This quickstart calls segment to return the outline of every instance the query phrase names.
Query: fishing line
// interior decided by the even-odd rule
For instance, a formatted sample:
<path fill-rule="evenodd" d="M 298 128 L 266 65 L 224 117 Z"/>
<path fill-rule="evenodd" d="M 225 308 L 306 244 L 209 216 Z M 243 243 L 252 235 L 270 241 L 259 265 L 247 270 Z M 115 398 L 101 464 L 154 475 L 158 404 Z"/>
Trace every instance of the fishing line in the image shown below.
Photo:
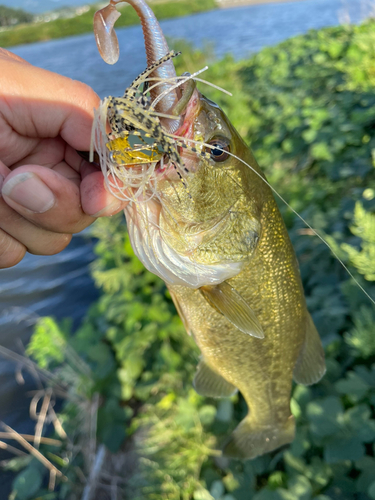
<path fill-rule="evenodd" d="M 253 171 L 275 194 L 314 234 L 316 236 L 322 241 L 331 252 L 341 265 L 347 273 L 353 280 L 360 289 L 371 302 L 375 306 L 375 301 L 363 287 L 354 276 L 338 255 L 327 241 L 304 219 L 278 192 L 265 178 L 250 165 L 242 159 L 236 155 L 217 146 L 214 146 L 200 141 L 196 141 L 191 139 L 184 139 L 188 142 L 204 146 L 210 149 L 217 149 L 226 153 L 238 160 Z M 181 139 L 181 137 L 169 134 L 177 139 Z"/>
<path fill-rule="evenodd" d="M 153 108 L 159 103 L 161 99 L 184 83 L 189 80 L 194 78 L 194 76 L 197 76 L 202 73 L 208 69 L 208 66 L 205 66 L 205 67 L 193 74 L 185 77 L 180 77 L 186 79 L 181 81 L 173 85 L 158 96 L 157 96 L 151 104 Z M 156 87 L 154 86 L 159 84 L 156 84 L 152 87 Z"/>
<path fill-rule="evenodd" d="M 231 97 L 233 97 L 233 94 L 225 89 L 205 80 L 198 78 L 194 78 L 195 80 L 205 84 L 214 88 L 226 94 Z"/>
<path fill-rule="evenodd" d="M 177 80 L 181 80 L 180 85 L 191 79 L 198 81 L 214 88 L 232 97 L 234 95 L 225 89 L 205 80 L 195 77 L 204 71 L 208 70 L 208 66 L 205 67 L 191 75 L 182 76 L 178 76 L 171 78 L 164 78 L 166 79 L 153 77 L 145 78 L 141 83 L 150 81 L 154 81 L 159 82 L 154 85 L 148 88 L 147 91 L 148 92 L 159 85 L 166 82 L 172 82 Z"/>
<path fill-rule="evenodd" d="M 141 195 L 146 193 L 146 186 L 152 187 L 148 200 L 142 200 L 141 203 L 145 203 L 155 196 L 160 200 L 156 190 L 157 178 L 154 170 L 159 161 L 142 165 L 142 171 L 138 173 L 132 169 L 131 174 L 124 165 L 114 165 L 109 160 L 109 153 L 106 147 L 106 129 L 108 101 L 106 98 L 94 114 L 94 122 L 91 135 L 90 161 L 93 161 L 93 145 L 99 153 L 100 161 L 108 189 L 118 199 L 138 203 Z M 178 141 L 177 143 L 186 145 L 193 144 L 210 149 L 216 149 L 225 152 L 252 170 L 272 191 L 312 232 L 330 251 L 366 297 L 375 305 L 375 301 L 358 281 L 331 246 L 278 192 L 260 173 L 238 156 L 217 146 L 175 135 L 167 132 L 166 135 Z M 215 85 L 197 78 L 195 78 L 209 68 L 206 66 L 192 75 L 160 80 L 147 90 L 148 91 L 168 81 L 179 80 L 155 99 L 151 105 L 153 107 L 167 94 L 187 81 L 193 79 L 209 85 L 230 95 L 230 93 Z M 136 82 L 140 84 L 146 81 L 156 81 L 156 78 L 147 78 L 149 71 L 145 79 L 137 78 Z M 149 111 L 156 116 L 170 118 L 176 118 L 159 112 Z M 124 193 L 130 186 L 131 196 Z M 122 197 L 115 192 L 113 187 L 121 193 Z M 108 178 L 111 172 L 114 182 Z M 146 216 L 146 226 L 149 226 L 149 220 Z M 124 182 L 123 186 L 119 185 L 118 180 Z M 138 188 L 135 194 L 132 188 Z M 143 128 L 141 124 L 137 123 L 139 128 Z M 135 91 L 135 85 L 131 86 Z M 135 184 L 138 178 L 140 182 Z M 153 221 L 154 226 L 159 227 Z M 103 164 L 107 169 L 103 169 Z M 148 238 L 150 238 L 148 229 Z"/>

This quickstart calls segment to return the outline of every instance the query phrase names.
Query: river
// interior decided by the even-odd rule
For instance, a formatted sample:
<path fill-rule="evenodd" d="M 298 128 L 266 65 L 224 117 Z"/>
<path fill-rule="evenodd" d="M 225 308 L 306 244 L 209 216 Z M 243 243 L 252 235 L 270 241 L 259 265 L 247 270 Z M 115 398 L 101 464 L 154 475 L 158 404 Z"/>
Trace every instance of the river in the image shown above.
<path fill-rule="evenodd" d="M 90 277 L 89 266 L 94 257 L 92 240 L 87 230 L 84 235 L 75 236 L 68 248 L 58 255 L 46 257 L 27 255 L 23 261 L 14 268 L 0 271 L 0 344 L 10 349 L 20 351 L 27 342 L 36 318 L 41 315 L 52 315 L 58 318 L 72 317 L 77 325 L 98 294 Z M 164 33 L 172 39 L 185 39 L 197 47 L 203 47 L 206 42 L 213 43 L 217 57 L 231 52 L 237 59 L 245 57 L 267 45 L 273 45 L 285 39 L 313 28 L 336 25 L 341 21 L 357 23 L 370 14 L 371 2 L 364 0 L 305 0 L 298 2 L 274 3 L 223 9 L 160 22 Z M 108 66 L 99 57 L 92 34 L 15 47 L 12 51 L 33 64 L 87 83 L 102 97 L 109 95 L 121 95 L 126 87 L 144 68 L 146 64 L 144 53 L 143 38 L 140 25 L 117 30 L 121 51 L 120 62 L 114 66 Z M 33 424 L 28 418 L 29 398 L 25 395 L 34 385 L 28 377 L 23 387 L 17 384 L 15 378 L 15 364 L 0 358 L 0 419 L 21 432 L 33 432 Z M 0 500 L 8 498 L 10 479 L 7 474 L 0 473 Z"/>

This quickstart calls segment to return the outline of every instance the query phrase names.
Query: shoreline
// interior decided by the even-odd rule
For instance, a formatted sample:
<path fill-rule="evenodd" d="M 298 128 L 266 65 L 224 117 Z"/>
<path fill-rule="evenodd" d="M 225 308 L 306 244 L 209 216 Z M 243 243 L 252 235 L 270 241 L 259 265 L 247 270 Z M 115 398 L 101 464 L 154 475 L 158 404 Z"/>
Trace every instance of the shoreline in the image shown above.
<path fill-rule="evenodd" d="M 63 38 L 92 32 L 92 19 L 98 4 L 90 4 L 88 11 L 69 19 L 64 18 L 60 18 L 46 22 L 19 25 L 6 29 L 0 30 L 0 46 L 4 48 L 50 40 Z M 217 10 L 248 6 L 276 3 L 284 3 L 302 1 L 304 0 L 175 0 L 155 0 L 150 2 L 156 16 L 159 20 L 183 17 L 187 15 L 195 14 L 212 10 Z M 116 24 L 117 28 L 139 24 L 139 20 L 135 11 L 129 10 L 127 18 L 121 17 Z"/>
<path fill-rule="evenodd" d="M 55 39 L 60 39 L 72 36 L 80 35 L 92 32 L 92 24 L 94 14 L 98 7 L 98 4 L 91 4 L 88 10 L 77 16 L 70 18 L 58 18 L 45 22 L 22 24 L 0 31 L 0 47 L 4 48 L 50 40 Z M 164 0 L 161 2 L 156 1 L 151 4 L 158 21 L 159 20 L 183 17 L 188 15 L 219 9 L 216 0 Z M 127 9 L 127 17 L 121 16 L 116 23 L 117 28 L 134 25 L 138 25 L 140 22 L 137 14 L 134 9 Z"/>
<path fill-rule="evenodd" d="M 221 9 L 225 9 L 238 7 L 251 6 L 267 4 L 274 3 L 279 3 L 300 2 L 305 0 L 216 0 L 217 8 Z"/>

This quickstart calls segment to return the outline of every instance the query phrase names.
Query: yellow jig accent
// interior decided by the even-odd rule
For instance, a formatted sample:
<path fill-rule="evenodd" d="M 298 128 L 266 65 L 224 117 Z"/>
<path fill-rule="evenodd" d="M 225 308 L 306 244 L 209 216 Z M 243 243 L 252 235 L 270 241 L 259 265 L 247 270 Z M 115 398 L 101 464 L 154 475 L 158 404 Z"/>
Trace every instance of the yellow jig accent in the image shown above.
<path fill-rule="evenodd" d="M 154 143 L 149 145 L 142 137 L 126 136 L 110 140 L 106 144 L 106 146 L 110 152 L 110 160 L 118 166 L 129 166 L 143 164 L 147 164 L 151 162 L 156 162 L 160 160 L 164 152 L 159 151 L 158 146 Z M 138 143 L 131 144 L 130 138 L 133 138 L 138 139 Z"/>

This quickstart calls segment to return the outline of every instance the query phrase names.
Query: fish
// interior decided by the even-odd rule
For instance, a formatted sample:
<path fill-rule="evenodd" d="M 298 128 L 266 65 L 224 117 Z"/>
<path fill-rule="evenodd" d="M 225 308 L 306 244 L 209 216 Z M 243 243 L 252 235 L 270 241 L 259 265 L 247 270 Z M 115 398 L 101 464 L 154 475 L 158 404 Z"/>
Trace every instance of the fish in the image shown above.
<path fill-rule="evenodd" d="M 108 188 L 118 197 L 129 201 L 125 213 L 130 239 L 134 252 L 148 270 L 164 280 L 187 332 L 193 337 L 202 353 L 193 382 L 194 389 L 202 396 L 213 398 L 229 397 L 239 391 L 247 403 L 248 413 L 223 445 L 224 456 L 246 460 L 271 452 L 294 441 L 295 423 L 290 407 L 292 382 L 308 385 L 318 382 L 326 372 L 324 352 L 318 332 L 307 309 L 297 259 L 271 188 L 250 150 L 219 106 L 203 95 L 197 88 L 197 75 L 176 75 L 172 60 L 177 55 L 170 51 L 159 24 L 145 0 L 125 0 L 137 10 L 144 32 L 148 68 L 130 85 L 122 97 L 109 97 L 103 100 L 94 118 L 92 150 L 97 151 Z M 110 5 L 95 14 L 96 38 L 101 55 L 110 62 L 118 59 L 118 48 L 113 32 L 117 0 L 111 0 Z"/>

